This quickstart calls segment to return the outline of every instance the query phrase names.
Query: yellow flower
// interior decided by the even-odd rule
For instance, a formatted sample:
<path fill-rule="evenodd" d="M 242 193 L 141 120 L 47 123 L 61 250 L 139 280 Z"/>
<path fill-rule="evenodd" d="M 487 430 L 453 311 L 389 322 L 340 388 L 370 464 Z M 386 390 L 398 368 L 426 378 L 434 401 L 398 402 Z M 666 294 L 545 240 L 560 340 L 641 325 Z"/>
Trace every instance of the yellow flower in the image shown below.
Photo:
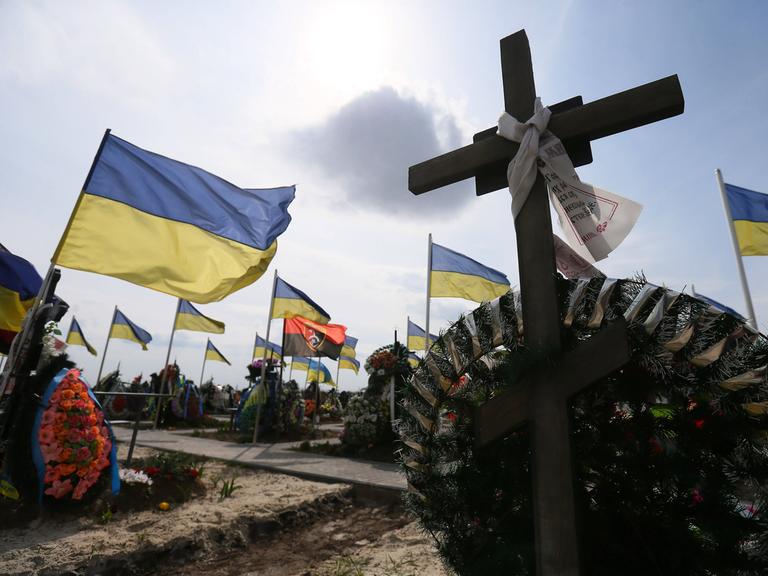
<path fill-rule="evenodd" d="M 158 506 L 161 511 L 166 511 L 170 510 L 170 505 L 168 502 L 164 501 L 163 501 Z"/>

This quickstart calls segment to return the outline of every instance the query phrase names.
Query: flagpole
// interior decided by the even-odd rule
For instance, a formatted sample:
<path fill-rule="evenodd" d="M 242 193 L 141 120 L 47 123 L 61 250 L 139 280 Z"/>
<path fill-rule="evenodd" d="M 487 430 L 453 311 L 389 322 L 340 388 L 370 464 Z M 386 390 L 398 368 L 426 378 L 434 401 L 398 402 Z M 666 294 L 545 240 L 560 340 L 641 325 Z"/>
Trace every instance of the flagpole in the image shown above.
<path fill-rule="evenodd" d="M 744 299 L 747 307 L 749 324 L 755 329 L 758 330 L 756 317 L 743 263 L 743 258 L 740 251 L 730 208 L 721 171 L 717 168 L 715 173 L 721 196 L 722 201 L 731 236 L 736 260 L 741 282 Z"/>
<path fill-rule="evenodd" d="M 293 359 L 294 358 L 292 355 L 291 360 L 291 362 L 289 370 L 289 381 L 292 380 Z"/>
<path fill-rule="evenodd" d="M 339 358 L 337 360 L 337 375 L 336 380 L 337 390 L 339 386 L 340 364 L 341 360 L 341 356 L 339 356 Z"/>
<path fill-rule="evenodd" d="M 317 358 L 317 372 L 316 383 L 315 404 L 315 408 L 313 420 L 313 427 L 316 428 L 319 424 L 320 395 L 319 383 L 319 378 L 321 366 L 321 358 L 319 355 Z"/>
<path fill-rule="evenodd" d="M 172 328 L 166 358 L 163 366 L 160 390 L 160 394 L 164 394 L 166 390 L 168 379 L 168 368 L 172 346 L 175 334 L 178 314 L 180 310 L 181 298 L 177 298 L 177 305 L 174 316 Z M 157 409 L 153 426 L 154 430 L 158 427 L 159 423 L 161 408 L 164 398 L 158 398 L 156 403 Z"/>
<path fill-rule="evenodd" d="M 204 371 L 207 359 L 207 353 L 210 342 L 210 338 L 208 338 L 204 355 L 204 360 L 202 366 L 201 374 L 198 386 L 199 388 L 202 384 L 204 375 Z"/>
<path fill-rule="evenodd" d="M 274 303 L 278 274 L 278 270 L 275 268 L 273 280 L 273 284 L 270 301 L 264 350 L 264 355 L 262 361 L 261 373 L 260 380 L 261 384 L 265 386 L 265 392 L 266 390 L 265 379 L 266 367 L 267 351 L 270 335 L 271 322 L 274 309 Z M 256 445 L 258 438 L 258 430 L 261 408 L 261 404 L 258 404 L 253 436 L 252 443 Z"/>
<path fill-rule="evenodd" d="M 281 345 L 280 373 L 278 383 L 282 385 L 283 380 L 283 376 L 284 358 L 282 355 L 285 349 L 285 319 L 283 319 L 283 325 Z"/>
<path fill-rule="evenodd" d="M 114 323 L 116 317 L 116 313 L 118 309 L 116 304 L 113 311 L 113 315 L 110 323 L 106 341 L 98 374 L 95 385 L 98 386 L 100 381 L 107 352 L 108 346 L 110 340 L 111 330 Z"/>
<path fill-rule="evenodd" d="M 396 381 L 394 373 L 391 377 L 390 404 L 390 412 L 391 427 L 393 431 L 395 428 L 395 385 Z M 394 333 L 394 348 L 395 354 L 397 354 L 398 344 L 397 334 L 397 330 L 395 328 Z"/>
<path fill-rule="evenodd" d="M 426 305 L 425 343 L 425 352 L 428 350 L 431 344 L 430 337 L 430 305 L 431 283 L 432 255 L 432 234 L 429 232 L 428 239 L 428 261 L 427 282 Z"/>

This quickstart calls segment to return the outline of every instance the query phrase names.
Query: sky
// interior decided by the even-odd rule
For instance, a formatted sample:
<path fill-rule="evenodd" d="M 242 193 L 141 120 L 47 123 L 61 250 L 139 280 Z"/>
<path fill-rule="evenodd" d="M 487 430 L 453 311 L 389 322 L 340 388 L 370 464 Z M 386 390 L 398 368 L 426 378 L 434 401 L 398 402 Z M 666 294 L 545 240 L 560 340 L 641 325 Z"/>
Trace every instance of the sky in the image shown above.
<path fill-rule="evenodd" d="M 677 73 L 687 102 L 682 116 L 592 142 L 593 163 L 578 169 L 581 179 L 644 204 L 644 211 L 626 241 L 597 266 L 612 278 L 645 273 L 648 281 L 679 290 L 687 287 L 746 312 L 714 170 L 720 167 L 727 182 L 768 193 L 764 137 L 768 130 L 768 42 L 764 33 L 768 4 L 758 1 L 476 1 L 165 1 L 0 1 L 0 242 L 45 273 L 105 130 L 147 149 L 203 168 L 245 188 L 297 185 L 290 228 L 278 239 L 278 252 L 265 276 L 218 303 L 198 306 L 203 313 L 226 323 L 226 333 L 210 337 L 233 366 L 208 361 L 204 378 L 242 388 L 256 332 L 265 335 L 273 271 L 311 296 L 358 340 L 357 357 L 362 363 L 371 351 L 404 336 L 407 316 L 424 326 L 428 237 L 504 272 L 517 285 L 516 245 L 508 190 L 476 198 L 471 180 L 418 197 L 407 191 L 407 167 L 470 142 L 475 132 L 494 126 L 503 107 L 498 41 L 524 27 L 530 41 L 538 96 L 548 105 L 580 94 L 587 102 Z M 64 268 L 58 292 L 72 307 L 60 324 L 65 332 L 74 313 L 91 344 L 103 351 L 114 305 L 154 336 L 147 352 L 130 341 L 111 340 L 104 364 L 105 373 L 119 365 L 125 380 L 160 370 L 165 359 L 175 308 L 175 298 L 108 277 Z M 189 377 L 199 381 L 207 333 L 177 332 L 171 355 Z M 768 258 L 744 258 L 761 332 L 768 328 Z M 434 299 L 431 308 L 431 332 L 445 328 L 477 304 L 458 299 Z M 73 345 L 68 352 L 93 382 L 102 360 Z M 368 376 L 341 371 L 341 389 L 361 389 Z M 271 340 L 279 342 L 282 320 L 272 322 Z M 335 376 L 336 362 L 324 361 Z"/>

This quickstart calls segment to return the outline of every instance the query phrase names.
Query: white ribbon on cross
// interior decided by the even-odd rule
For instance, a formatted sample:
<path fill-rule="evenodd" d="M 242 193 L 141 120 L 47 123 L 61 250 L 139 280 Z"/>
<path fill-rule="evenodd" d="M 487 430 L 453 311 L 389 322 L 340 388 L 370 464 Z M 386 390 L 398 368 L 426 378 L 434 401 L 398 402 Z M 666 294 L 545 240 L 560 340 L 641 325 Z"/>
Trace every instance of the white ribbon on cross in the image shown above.
<path fill-rule="evenodd" d="M 634 225 L 643 207 L 636 202 L 580 181 L 563 145 L 558 138 L 546 129 L 551 115 L 550 110 L 542 105 L 539 97 L 535 99 L 533 116 L 523 124 L 506 112 L 501 113 L 498 123 L 498 136 L 520 143 L 519 150 L 508 166 L 507 174 L 512 201 L 512 211 L 515 219 L 525 203 L 532 188 L 539 170 L 545 178 L 551 199 L 568 243 L 576 254 L 588 262 L 594 262 L 604 258 L 623 241 Z"/>

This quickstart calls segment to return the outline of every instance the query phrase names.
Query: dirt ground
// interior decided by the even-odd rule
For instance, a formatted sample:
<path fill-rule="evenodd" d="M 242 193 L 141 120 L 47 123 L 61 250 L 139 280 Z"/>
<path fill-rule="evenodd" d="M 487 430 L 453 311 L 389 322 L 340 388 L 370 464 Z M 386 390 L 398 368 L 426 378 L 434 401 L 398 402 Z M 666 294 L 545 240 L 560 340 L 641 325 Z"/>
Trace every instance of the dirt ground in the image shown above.
<path fill-rule="evenodd" d="M 437 576 L 445 574 L 429 542 L 398 507 L 364 507 L 353 503 L 350 486 L 338 484 L 325 484 L 208 461 L 202 481 L 209 484 L 207 495 L 178 506 L 167 512 L 156 510 L 116 514 L 105 524 L 99 517 L 41 518 L 23 528 L 0 531 L 0 575 L 103 574 L 109 576 L 167 574 L 298 576 L 406 576 L 418 574 Z M 234 477 L 240 488 L 230 497 L 220 501 L 218 491 L 212 490 L 212 477 Z M 139 458 L 149 456 L 152 450 L 139 448 L 135 454 Z"/>

